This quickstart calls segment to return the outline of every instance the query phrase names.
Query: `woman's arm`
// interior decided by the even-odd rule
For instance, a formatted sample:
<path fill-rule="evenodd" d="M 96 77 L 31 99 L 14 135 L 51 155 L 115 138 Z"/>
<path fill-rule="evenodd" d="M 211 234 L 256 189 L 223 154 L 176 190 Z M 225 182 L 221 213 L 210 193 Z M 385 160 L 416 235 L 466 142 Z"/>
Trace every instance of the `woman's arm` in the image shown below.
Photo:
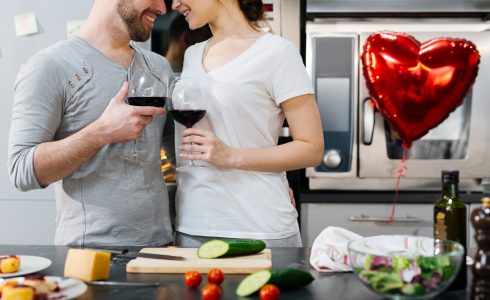
<path fill-rule="evenodd" d="M 320 118 L 314 95 L 306 94 L 282 102 L 281 106 L 285 114 L 294 141 L 277 146 L 265 148 L 232 148 L 226 145 L 211 132 L 193 128 L 184 130 L 181 149 L 181 158 L 206 161 L 218 167 L 267 172 L 278 172 L 314 166 L 318 165 L 323 158 L 324 148 L 323 132 Z M 202 154 L 188 154 L 184 152 L 199 152 Z"/>

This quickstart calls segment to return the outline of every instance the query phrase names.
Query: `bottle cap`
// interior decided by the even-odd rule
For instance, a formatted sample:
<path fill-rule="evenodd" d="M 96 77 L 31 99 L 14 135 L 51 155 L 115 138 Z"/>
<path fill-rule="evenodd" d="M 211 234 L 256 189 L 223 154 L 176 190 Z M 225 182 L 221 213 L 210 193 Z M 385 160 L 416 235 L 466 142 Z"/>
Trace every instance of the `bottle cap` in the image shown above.
<path fill-rule="evenodd" d="M 445 183 L 459 183 L 459 171 L 453 171 L 443 170 L 442 173 L 442 182 Z"/>
<path fill-rule="evenodd" d="M 490 197 L 485 197 L 481 199 L 482 204 L 484 208 L 489 208 L 490 206 Z"/>

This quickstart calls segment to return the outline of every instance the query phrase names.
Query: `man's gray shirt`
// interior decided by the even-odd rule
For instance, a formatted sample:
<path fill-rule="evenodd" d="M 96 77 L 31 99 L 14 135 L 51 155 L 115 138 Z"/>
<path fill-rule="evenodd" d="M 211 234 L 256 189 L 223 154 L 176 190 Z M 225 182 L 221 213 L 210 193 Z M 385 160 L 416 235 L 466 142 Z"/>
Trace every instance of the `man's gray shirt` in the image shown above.
<path fill-rule="evenodd" d="M 168 195 L 161 171 L 160 150 L 161 138 L 165 116 L 155 116 L 152 123 L 146 126 L 143 140 L 146 150 L 139 153 L 140 160 L 136 162 L 124 159 L 132 154 L 133 142 L 108 144 L 99 150 L 95 155 L 72 174 L 54 184 L 57 210 L 55 244 L 84 246 L 90 245 L 160 245 L 172 242 L 172 232 L 169 217 Z M 72 37 L 35 54 L 22 70 L 16 81 L 8 151 L 8 167 L 11 179 L 17 189 L 24 191 L 41 188 L 36 178 L 33 167 L 33 154 L 37 145 L 45 142 L 61 140 L 77 132 L 100 117 L 110 101 L 117 93 L 128 76 L 128 71 L 78 37 Z M 134 64 L 148 69 L 154 74 L 170 82 L 172 75 L 171 67 L 162 56 L 135 47 Z"/>

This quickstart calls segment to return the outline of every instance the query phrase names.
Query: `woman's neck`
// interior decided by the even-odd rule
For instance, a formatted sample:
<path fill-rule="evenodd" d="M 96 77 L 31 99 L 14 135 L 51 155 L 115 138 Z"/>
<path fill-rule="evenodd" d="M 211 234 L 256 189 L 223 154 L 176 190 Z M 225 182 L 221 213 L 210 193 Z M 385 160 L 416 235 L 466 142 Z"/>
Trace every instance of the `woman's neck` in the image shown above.
<path fill-rule="evenodd" d="M 220 11 L 215 14 L 216 18 L 209 23 L 209 25 L 213 35 L 213 42 L 218 42 L 223 40 L 232 38 L 233 39 L 254 38 L 260 35 L 262 33 L 252 26 L 248 21 L 241 11 L 236 1 L 231 2 L 233 3 L 227 2 L 220 7 Z"/>

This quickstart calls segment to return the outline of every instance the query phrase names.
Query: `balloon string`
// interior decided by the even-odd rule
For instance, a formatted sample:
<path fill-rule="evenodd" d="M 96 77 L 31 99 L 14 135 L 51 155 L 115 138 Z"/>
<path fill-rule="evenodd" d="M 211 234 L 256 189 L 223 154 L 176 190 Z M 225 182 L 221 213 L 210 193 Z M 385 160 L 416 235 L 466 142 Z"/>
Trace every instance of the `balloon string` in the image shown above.
<path fill-rule="evenodd" d="M 407 170 L 406 162 L 407 158 L 407 147 L 403 146 L 403 152 L 401 162 L 400 160 L 400 165 L 397 171 L 397 181 L 395 189 L 395 194 L 393 200 L 391 212 L 389 218 L 388 224 L 394 221 L 395 215 L 396 204 L 397 202 L 399 191 L 400 182 L 402 177 L 405 177 Z"/>

